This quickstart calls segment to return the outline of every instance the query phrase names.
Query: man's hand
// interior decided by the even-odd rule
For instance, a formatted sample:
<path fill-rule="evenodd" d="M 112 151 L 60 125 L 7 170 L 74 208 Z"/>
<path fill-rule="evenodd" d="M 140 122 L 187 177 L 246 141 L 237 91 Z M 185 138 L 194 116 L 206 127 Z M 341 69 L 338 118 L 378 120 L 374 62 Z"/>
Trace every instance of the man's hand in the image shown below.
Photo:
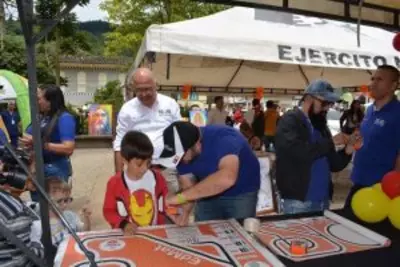
<path fill-rule="evenodd" d="M 139 227 L 135 224 L 131 222 L 130 222 L 128 223 L 127 223 L 123 229 L 124 236 L 125 235 L 134 235 L 136 232 L 138 228 Z"/>
<path fill-rule="evenodd" d="M 177 225 L 182 227 L 183 226 L 187 226 L 189 222 L 189 218 L 194 206 L 194 203 L 188 203 L 180 206 L 182 209 L 182 213 L 180 214 L 172 215 L 168 215 L 169 218 Z"/>
<path fill-rule="evenodd" d="M 335 146 L 339 146 L 346 145 L 348 141 L 349 137 L 349 136 L 343 133 L 339 133 L 332 137 L 332 138 L 335 145 Z"/>
<path fill-rule="evenodd" d="M 348 138 L 348 140 L 345 148 L 345 152 L 350 155 L 351 154 L 356 150 L 357 150 L 360 148 L 361 148 L 363 140 L 361 135 L 359 131 L 354 131 Z"/>

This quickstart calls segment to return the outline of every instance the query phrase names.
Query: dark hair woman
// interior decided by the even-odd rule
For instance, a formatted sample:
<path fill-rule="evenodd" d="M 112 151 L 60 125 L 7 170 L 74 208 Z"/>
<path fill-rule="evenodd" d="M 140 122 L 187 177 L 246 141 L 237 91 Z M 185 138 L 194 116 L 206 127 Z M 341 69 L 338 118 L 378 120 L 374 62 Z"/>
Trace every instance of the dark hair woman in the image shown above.
<path fill-rule="evenodd" d="M 43 156 L 45 177 L 58 177 L 67 182 L 72 174 L 72 169 L 69 157 L 72 155 L 75 147 L 75 119 L 66 109 L 64 97 L 62 90 L 57 86 L 52 84 L 40 86 L 37 93 L 38 99 L 38 104 L 41 117 L 40 118 L 40 123 L 43 146 Z M 32 132 L 32 128 L 30 125 L 21 139 L 21 141 L 24 145 L 31 148 L 33 143 Z M 35 193 L 32 196 L 33 200 L 37 197 Z"/>
<path fill-rule="evenodd" d="M 340 127 L 342 132 L 346 134 L 351 134 L 353 133 L 355 129 L 359 128 L 362 121 L 364 117 L 364 114 L 362 110 L 360 101 L 356 100 L 354 100 L 351 105 L 350 108 L 343 113 L 340 119 Z"/>

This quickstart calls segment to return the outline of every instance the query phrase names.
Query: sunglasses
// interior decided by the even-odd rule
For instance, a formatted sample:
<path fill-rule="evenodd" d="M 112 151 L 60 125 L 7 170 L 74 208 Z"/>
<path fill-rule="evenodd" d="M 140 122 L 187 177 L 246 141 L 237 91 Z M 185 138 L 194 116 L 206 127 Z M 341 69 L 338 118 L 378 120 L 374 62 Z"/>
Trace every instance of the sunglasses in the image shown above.
<path fill-rule="evenodd" d="M 321 103 L 321 107 L 325 108 L 326 107 L 331 107 L 335 104 L 334 103 L 320 99 L 316 97 L 314 97 L 314 99 Z"/>
<path fill-rule="evenodd" d="M 73 199 L 72 197 L 69 197 L 65 198 L 61 198 L 54 201 L 58 204 L 64 204 L 62 203 L 66 204 L 70 203 L 74 200 Z"/>

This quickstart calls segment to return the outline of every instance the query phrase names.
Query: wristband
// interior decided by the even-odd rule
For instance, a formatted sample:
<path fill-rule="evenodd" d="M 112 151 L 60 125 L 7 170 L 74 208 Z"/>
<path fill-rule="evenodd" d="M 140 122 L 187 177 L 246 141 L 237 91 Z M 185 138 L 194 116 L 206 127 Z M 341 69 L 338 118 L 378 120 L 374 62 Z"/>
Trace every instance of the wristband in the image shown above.
<path fill-rule="evenodd" d="M 179 193 L 175 196 L 177 196 L 178 203 L 181 205 L 187 203 L 187 202 L 186 198 L 181 194 L 183 193 Z"/>

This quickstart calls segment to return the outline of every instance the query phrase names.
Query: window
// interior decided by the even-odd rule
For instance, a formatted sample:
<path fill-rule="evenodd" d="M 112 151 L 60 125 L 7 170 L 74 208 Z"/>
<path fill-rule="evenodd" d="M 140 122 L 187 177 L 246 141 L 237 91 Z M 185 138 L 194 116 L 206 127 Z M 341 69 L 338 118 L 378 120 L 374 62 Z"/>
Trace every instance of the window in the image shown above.
<path fill-rule="evenodd" d="M 105 87 L 105 86 L 107 83 L 107 74 L 105 73 L 99 73 L 98 78 L 98 86 L 101 87 Z"/>
<path fill-rule="evenodd" d="M 86 73 L 81 71 L 82 72 L 78 72 L 77 77 L 77 92 L 86 92 Z"/>

